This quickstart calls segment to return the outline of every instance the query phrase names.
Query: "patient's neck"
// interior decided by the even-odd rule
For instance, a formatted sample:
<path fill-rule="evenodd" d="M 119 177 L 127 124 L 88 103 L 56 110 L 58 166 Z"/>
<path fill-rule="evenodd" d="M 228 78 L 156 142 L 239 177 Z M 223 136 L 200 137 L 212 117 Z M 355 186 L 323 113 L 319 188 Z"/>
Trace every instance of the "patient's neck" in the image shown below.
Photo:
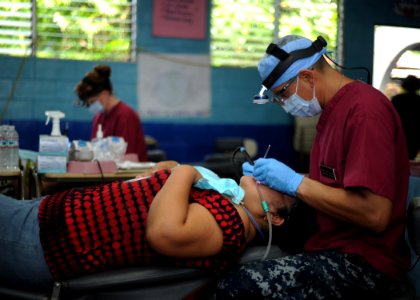
<path fill-rule="evenodd" d="M 251 219 L 245 209 L 243 205 L 234 204 L 234 206 L 237 210 L 242 220 L 244 225 L 245 231 L 246 244 L 248 244 L 254 240 L 256 234 L 256 230 L 254 225 Z"/>

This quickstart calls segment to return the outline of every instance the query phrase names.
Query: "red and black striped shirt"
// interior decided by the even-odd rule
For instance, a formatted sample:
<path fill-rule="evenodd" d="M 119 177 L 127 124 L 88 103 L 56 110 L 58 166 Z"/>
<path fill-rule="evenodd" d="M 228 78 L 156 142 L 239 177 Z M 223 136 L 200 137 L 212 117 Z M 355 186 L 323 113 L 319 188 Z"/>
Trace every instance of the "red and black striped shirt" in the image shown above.
<path fill-rule="evenodd" d="M 154 197 L 164 184 L 171 173 L 167 170 L 162 170 L 147 178 L 135 181 L 117 182 L 85 188 L 78 188 L 44 197 L 39 209 L 40 237 L 44 251 L 46 261 L 55 280 L 61 280 L 85 274 L 123 267 L 144 265 L 159 264 L 194 267 L 208 269 L 218 273 L 237 261 L 245 246 L 245 239 L 243 222 L 234 206 L 219 193 L 211 190 L 200 190 L 192 187 L 190 194 L 190 201 L 196 201 L 208 209 L 212 214 L 222 230 L 224 243 L 221 252 L 215 256 L 203 258 L 185 259 L 166 257 L 155 252 L 148 244 L 145 236 L 148 211 Z"/>

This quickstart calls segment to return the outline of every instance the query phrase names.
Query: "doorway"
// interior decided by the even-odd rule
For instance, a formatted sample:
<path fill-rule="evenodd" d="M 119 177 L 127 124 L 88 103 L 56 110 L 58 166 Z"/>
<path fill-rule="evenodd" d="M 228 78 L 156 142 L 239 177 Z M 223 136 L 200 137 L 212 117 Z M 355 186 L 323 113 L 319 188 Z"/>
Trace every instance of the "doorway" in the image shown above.
<path fill-rule="evenodd" d="M 390 99 L 395 95 L 401 92 L 400 84 L 402 79 L 406 78 L 409 75 L 413 75 L 420 79 L 420 29 L 416 28 L 385 26 L 375 26 L 374 31 L 374 52 L 373 75 L 373 86 L 381 91 Z"/>

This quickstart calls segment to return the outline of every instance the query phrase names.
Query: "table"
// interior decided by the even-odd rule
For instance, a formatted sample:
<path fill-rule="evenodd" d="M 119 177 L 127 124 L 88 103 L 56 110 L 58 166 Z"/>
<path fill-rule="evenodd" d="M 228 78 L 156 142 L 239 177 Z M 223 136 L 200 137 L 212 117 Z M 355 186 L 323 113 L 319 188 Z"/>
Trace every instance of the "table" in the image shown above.
<path fill-rule="evenodd" d="M 16 198 L 24 199 L 25 195 L 24 188 L 24 184 L 23 171 L 21 170 L 17 170 L 13 171 L 0 171 L 0 179 L 12 180 L 16 180 L 17 182 L 17 189 Z"/>
<path fill-rule="evenodd" d="M 33 178 L 35 182 L 35 197 L 40 197 L 40 196 L 67 189 L 104 183 L 115 181 L 122 181 L 148 174 L 148 169 L 142 169 L 140 170 L 126 170 L 113 173 L 102 173 L 104 174 L 96 173 L 52 173 L 34 174 Z"/>

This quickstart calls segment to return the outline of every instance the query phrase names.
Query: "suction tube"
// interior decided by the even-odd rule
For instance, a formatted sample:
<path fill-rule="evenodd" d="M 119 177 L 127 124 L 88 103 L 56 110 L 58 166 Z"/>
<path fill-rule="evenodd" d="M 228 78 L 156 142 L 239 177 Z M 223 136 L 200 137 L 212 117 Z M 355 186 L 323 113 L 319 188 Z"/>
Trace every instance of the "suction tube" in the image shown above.
<path fill-rule="evenodd" d="M 262 258 L 261 260 L 265 260 L 267 257 L 270 251 L 272 242 L 272 226 L 269 209 L 267 202 L 262 199 L 262 195 L 259 188 L 260 182 L 257 182 L 257 191 L 261 200 L 262 205 L 264 212 L 265 210 L 267 221 L 268 221 L 269 231 L 269 236 L 265 253 Z"/>
<path fill-rule="evenodd" d="M 269 212 L 266 213 L 266 214 L 268 222 L 269 230 L 269 234 L 268 241 L 265 254 L 263 256 L 261 260 L 265 260 L 267 257 L 270 251 L 272 242 L 272 224 L 270 218 Z"/>

